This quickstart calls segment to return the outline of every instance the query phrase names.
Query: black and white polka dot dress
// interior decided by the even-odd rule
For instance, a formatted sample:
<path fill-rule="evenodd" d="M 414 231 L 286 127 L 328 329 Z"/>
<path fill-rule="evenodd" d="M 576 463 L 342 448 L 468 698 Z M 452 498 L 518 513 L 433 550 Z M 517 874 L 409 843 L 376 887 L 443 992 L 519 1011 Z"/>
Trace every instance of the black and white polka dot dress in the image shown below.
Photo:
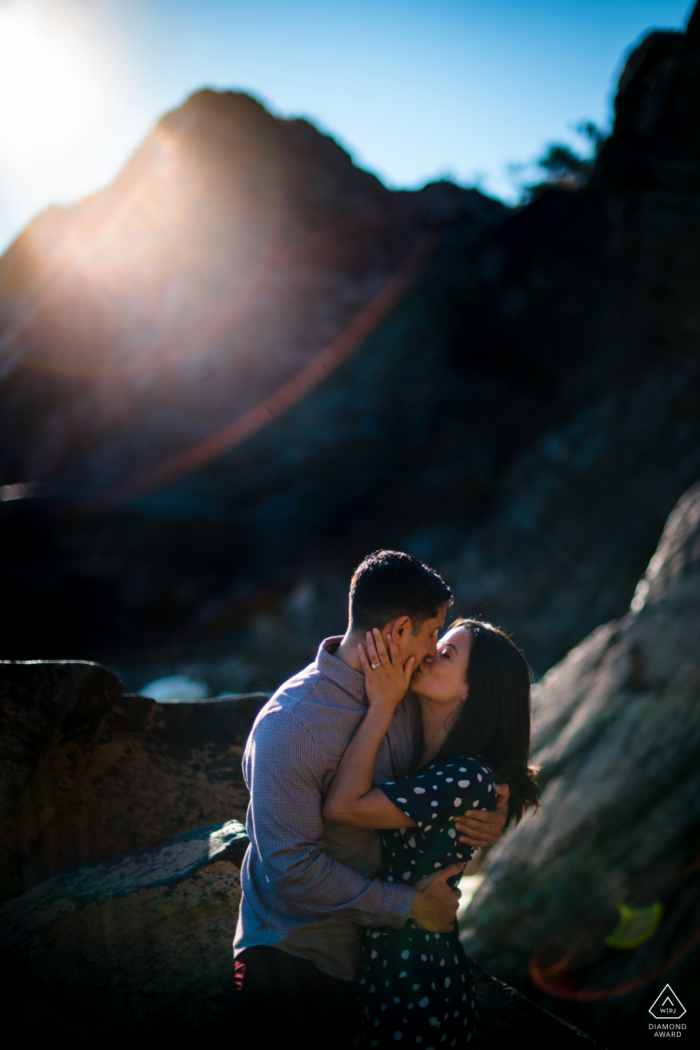
<path fill-rule="evenodd" d="M 368 927 L 363 938 L 359 990 L 359 1032 L 354 1045 L 385 1050 L 401 1042 L 429 1050 L 466 1045 L 474 1038 L 476 1019 L 474 991 L 466 957 L 457 930 L 443 934 L 426 932 L 409 919 L 402 929 Z M 431 765 L 417 776 L 381 786 L 386 795 L 419 826 L 382 832 L 382 864 L 378 876 L 387 882 L 402 881 L 412 885 L 439 868 L 470 858 L 474 850 L 457 842 L 454 819 L 471 808 L 493 810 L 497 803 L 492 772 L 478 757 L 459 756 Z M 447 881 L 454 887 L 459 882 L 459 875 Z"/>

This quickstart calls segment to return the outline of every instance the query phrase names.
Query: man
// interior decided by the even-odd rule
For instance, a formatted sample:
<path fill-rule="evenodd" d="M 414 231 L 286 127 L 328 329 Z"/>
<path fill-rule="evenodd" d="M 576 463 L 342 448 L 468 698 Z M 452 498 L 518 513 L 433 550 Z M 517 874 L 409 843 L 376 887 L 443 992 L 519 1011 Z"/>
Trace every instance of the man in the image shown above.
<path fill-rule="evenodd" d="M 314 663 L 283 684 L 258 715 L 246 746 L 242 769 L 251 795 L 247 821 L 250 844 L 241 868 L 242 898 L 234 945 L 235 965 L 233 1000 L 234 1029 L 239 1046 L 279 1040 L 304 1043 L 306 1050 L 350 1045 L 362 930 L 366 925 L 400 927 L 410 918 L 427 931 L 444 932 L 452 928 L 459 897 L 445 881 L 460 870 L 461 864 L 442 869 L 415 887 L 373 879 L 380 862 L 380 836 L 375 830 L 340 826 L 321 819 L 322 801 L 342 755 L 367 707 L 357 645 L 374 626 L 395 638 L 403 663 L 412 655 L 416 664 L 435 657 L 438 630 L 442 627 L 453 594 L 438 574 L 407 554 L 383 550 L 367 557 L 353 574 L 346 635 L 323 640 Z M 411 694 L 400 704 L 376 759 L 375 784 L 403 778 L 416 763 L 420 741 L 420 713 Z M 487 845 L 498 839 L 506 819 L 505 799 L 496 813 L 472 812 L 456 824 L 462 844 Z"/>

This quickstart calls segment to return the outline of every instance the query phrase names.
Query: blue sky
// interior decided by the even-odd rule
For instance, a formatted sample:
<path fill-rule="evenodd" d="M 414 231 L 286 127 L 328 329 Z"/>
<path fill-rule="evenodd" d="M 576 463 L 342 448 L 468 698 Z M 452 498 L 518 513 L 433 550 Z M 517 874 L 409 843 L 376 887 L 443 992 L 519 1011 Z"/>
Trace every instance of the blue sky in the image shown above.
<path fill-rule="evenodd" d="M 628 50 L 650 27 L 681 28 L 694 4 L 684 0 L 400 0 L 109 0 L 0 0 L 0 251 L 33 215 L 49 203 L 68 203 L 108 183 L 159 116 L 202 86 L 250 90 L 278 115 L 307 117 L 339 140 L 358 162 L 395 187 L 416 187 L 445 175 L 511 200 L 518 194 L 510 165 L 532 162 L 553 139 L 577 143 L 574 125 L 584 118 L 608 125 L 615 83 Z"/>

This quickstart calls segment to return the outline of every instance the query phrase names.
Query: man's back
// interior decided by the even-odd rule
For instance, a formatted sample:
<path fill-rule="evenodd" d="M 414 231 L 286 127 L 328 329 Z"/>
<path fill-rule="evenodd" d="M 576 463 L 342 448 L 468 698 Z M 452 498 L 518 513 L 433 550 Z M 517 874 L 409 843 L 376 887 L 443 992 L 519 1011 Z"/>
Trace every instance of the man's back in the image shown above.
<path fill-rule="evenodd" d="M 347 980 L 356 980 L 362 925 L 402 926 L 411 908 L 414 892 L 404 885 L 389 885 L 372 878 L 380 862 L 380 840 L 375 830 L 334 825 L 321 819 L 322 802 L 337 765 L 366 708 L 363 675 L 332 655 L 340 639 L 332 638 L 322 642 L 316 661 L 284 684 L 259 713 L 248 740 L 242 769 L 251 795 L 247 821 L 251 844 L 243 863 L 241 875 L 243 896 L 234 946 L 235 955 L 254 945 L 272 946 L 313 962 L 321 972 Z M 410 766 L 419 725 L 416 702 L 409 696 L 398 707 L 389 733 L 380 748 L 375 769 L 375 784 L 404 777 Z"/>

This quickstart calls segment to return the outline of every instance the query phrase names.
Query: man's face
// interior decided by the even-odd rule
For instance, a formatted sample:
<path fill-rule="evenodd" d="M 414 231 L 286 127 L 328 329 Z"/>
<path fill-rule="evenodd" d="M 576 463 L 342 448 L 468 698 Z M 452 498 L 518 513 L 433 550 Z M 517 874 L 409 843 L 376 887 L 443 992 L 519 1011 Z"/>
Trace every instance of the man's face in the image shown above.
<path fill-rule="evenodd" d="M 404 661 L 410 656 L 415 656 L 415 666 L 418 667 L 425 658 L 433 659 L 436 653 L 438 632 L 444 625 L 447 608 L 446 603 L 440 609 L 436 616 L 423 622 L 415 635 L 409 627 L 398 642 Z"/>

